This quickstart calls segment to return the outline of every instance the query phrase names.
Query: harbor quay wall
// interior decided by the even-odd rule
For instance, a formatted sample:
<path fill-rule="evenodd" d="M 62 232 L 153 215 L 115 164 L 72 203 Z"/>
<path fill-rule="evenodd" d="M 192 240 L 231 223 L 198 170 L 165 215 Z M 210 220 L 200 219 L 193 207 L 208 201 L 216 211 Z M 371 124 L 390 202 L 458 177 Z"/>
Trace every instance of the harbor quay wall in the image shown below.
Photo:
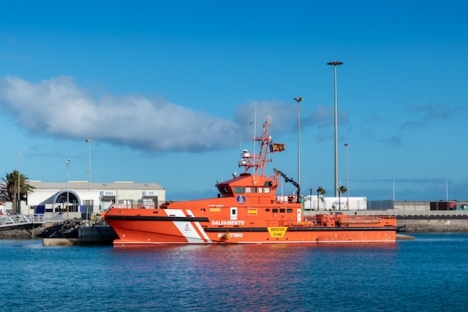
<path fill-rule="evenodd" d="M 397 225 L 403 232 L 418 233 L 441 232 L 468 232 L 468 219 L 453 219 L 445 218 L 431 219 L 419 219 L 421 220 L 413 219 L 397 219 Z"/>
<path fill-rule="evenodd" d="M 39 235 L 44 231 L 44 225 L 40 224 L 25 224 L 10 228 L 1 228 L 0 231 L 0 239 L 26 239 L 35 238 Z"/>
<path fill-rule="evenodd" d="M 97 244 L 95 243 L 104 244 L 112 244 L 113 240 L 118 238 L 118 237 L 114 230 L 108 225 L 95 225 L 91 226 L 81 226 L 79 229 L 78 234 L 81 244 Z"/>
<path fill-rule="evenodd" d="M 305 215 L 311 215 L 329 213 L 339 213 L 351 215 L 371 216 L 388 215 L 392 215 L 396 217 L 398 230 L 413 233 L 444 232 L 468 232 L 468 211 L 450 211 L 410 210 L 404 211 L 392 209 L 386 210 L 374 210 L 328 211 L 305 211 Z"/>
<path fill-rule="evenodd" d="M 44 246 L 53 246 L 92 245 L 112 245 L 114 239 L 117 239 L 118 237 L 114 230 L 108 225 L 95 225 L 97 224 L 91 226 L 87 225 L 79 227 L 77 237 L 69 238 L 58 237 L 56 238 L 43 238 L 43 242 Z"/>

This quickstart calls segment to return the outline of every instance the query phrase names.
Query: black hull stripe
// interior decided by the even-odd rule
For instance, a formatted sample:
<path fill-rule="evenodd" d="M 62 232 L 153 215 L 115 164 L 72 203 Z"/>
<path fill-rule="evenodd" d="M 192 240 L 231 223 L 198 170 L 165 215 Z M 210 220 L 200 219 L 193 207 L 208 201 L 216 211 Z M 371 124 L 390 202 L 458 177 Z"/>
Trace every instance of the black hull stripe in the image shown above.
<path fill-rule="evenodd" d="M 152 216 L 121 216 L 109 215 L 111 216 L 106 216 L 106 219 L 113 220 L 121 220 L 142 221 L 169 221 L 174 222 L 172 221 L 195 222 L 209 222 L 209 219 L 205 217 L 175 217 L 168 216 L 170 217 Z"/>

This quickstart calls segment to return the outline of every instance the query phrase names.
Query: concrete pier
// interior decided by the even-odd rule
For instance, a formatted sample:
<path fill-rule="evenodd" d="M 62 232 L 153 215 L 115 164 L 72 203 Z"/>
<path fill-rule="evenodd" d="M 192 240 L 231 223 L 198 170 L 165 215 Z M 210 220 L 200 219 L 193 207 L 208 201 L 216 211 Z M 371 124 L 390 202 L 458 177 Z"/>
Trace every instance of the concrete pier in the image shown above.
<path fill-rule="evenodd" d="M 73 238 L 43 238 L 43 245 L 46 246 L 66 246 L 81 245 L 81 243 L 79 239 Z"/>
<path fill-rule="evenodd" d="M 396 238 L 397 242 L 399 240 L 414 240 L 414 236 L 407 235 L 401 234 L 396 234 Z"/>

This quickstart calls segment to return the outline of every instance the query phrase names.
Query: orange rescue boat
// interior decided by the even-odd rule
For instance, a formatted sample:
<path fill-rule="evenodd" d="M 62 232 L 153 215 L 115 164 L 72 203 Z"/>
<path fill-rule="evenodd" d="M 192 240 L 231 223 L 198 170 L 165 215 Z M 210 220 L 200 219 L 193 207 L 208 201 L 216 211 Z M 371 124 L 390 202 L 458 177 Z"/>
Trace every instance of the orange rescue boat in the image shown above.
<path fill-rule="evenodd" d="M 274 168 L 274 175 L 268 176 L 264 172 L 266 163 L 272 161 L 268 157 L 270 153 L 284 151 L 284 144 L 274 144 L 268 134 L 269 121 L 264 123 L 263 135 L 252 138 L 260 144 L 260 152 L 254 155 L 243 149 L 238 166 L 245 168 L 245 172 L 238 175 L 234 174 L 233 178 L 216 184 L 219 193 L 217 198 L 169 202 L 159 205 L 140 207 L 129 207 L 122 205 L 112 205 L 103 215 L 105 219 L 120 237 L 113 242 L 115 247 L 156 245 L 165 244 L 221 244 L 244 243 L 249 244 L 270 243 L 274 244 L 295 243 L 348 243 L 371 242 L 396 242 L 396 218 L 392 216 L 360 216 L 328 213 L 309 216 L 304 215 L 301 200 L 296 194 L 300 194 L 300 185 L 280 171 Z M 280 176 L 284 177 L 286 182 L 291 182 L 298 188 L 295 195 L 286 196 L 276 195 L 280 182 Z"/>

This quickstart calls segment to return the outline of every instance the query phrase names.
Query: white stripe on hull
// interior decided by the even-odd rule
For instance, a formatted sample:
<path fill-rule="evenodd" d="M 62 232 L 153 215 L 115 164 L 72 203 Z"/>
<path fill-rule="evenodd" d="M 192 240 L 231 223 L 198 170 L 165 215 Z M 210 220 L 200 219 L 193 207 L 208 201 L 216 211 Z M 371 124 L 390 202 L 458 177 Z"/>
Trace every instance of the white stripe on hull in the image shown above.
<path fill-rule="evenodd" d="M 199 222 L 194 222 L 199 231 L 207 242 L 210 243 L 211 243 L 211 240 L 210 239 L 204 230 L 201 226 Z M 192 210 L 187 210 L 187 213 L 193 216 L 192 212 L 190 211 Z"/>
<path fill-rule="evenodd" d="M 191 223 L 192 222 L 187 222 L 173 221 L 174 226 L 178 229 L 182 236 L 183 236 L 187 239 L 188 243 L 203 243 L 204 241 L 200 236 L 197 231 Z M 185 213 L 181 210 L 177 209 L 166 209 L 166 214 L 169 216 L 182 217 L 186 217 Z"/>

